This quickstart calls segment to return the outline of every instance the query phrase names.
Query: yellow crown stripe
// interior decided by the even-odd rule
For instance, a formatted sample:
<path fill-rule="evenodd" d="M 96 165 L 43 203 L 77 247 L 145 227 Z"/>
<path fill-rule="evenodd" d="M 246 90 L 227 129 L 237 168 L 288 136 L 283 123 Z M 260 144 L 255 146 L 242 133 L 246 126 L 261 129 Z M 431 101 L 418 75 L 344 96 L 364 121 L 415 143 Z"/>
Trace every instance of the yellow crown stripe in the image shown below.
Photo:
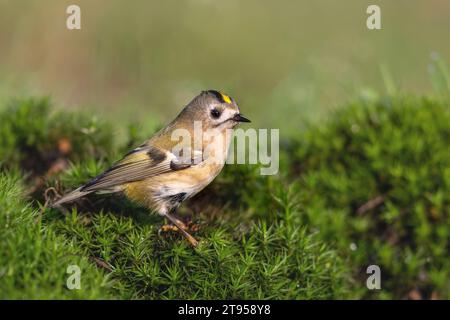
<path fill-rule="evenodd" d="M 230 104 L 232 103 L 231 98 L 227 95 L 221 92 L 220 93 L 223 99 L 226 103 Z"/>

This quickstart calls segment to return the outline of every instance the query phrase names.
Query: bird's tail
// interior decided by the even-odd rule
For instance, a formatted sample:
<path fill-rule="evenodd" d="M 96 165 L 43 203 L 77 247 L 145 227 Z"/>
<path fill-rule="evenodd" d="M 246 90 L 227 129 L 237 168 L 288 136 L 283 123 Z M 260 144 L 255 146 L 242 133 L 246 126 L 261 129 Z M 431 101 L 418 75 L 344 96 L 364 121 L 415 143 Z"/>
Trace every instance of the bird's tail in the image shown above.
<path fill-rule="evenodd" d="M 93 192 L 94 191 L 81 191 L 82 187 L 81 187 L 77 189 L 64 196 L 60 199 L 55 202 L 50 206 L 55 207 L 56 207 L 68 202 L 71 202 L 84 196 L 89 194 Z"/>

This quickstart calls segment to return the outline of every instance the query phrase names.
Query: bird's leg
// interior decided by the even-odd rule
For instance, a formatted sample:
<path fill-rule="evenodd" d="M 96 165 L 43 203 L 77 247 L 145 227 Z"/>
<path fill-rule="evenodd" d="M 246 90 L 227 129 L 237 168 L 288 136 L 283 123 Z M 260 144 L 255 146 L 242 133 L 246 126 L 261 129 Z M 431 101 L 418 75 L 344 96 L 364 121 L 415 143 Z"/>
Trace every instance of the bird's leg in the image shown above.
<path fill-rule="evenodd" d="M 176 217 L 177 216 L 172 215 L 171 216 L 177 223 L 182 229 L 187 230 L 190 228 L 181 220 Z M 167 231 L 172 229 L 175 228 L 176 230 L 177 228 L 177 226 L 176 226 L 167 225 L 163 226 L 163 230 L 163 231 Z M 169 221 L 173 222 L 172 220 Z M 173 228 L 169 228 L 172 227 L 174 227 Z M 166 230 L 164 230 L 164 229 L 168 229 Z M 165 227 L 167 228 L 164 228 Z"/>
<path fill-rule="evenodd" d="M 187 228 L 185 224 L 175 217 L 168 213 L 165 213 L 164 216 L 172 222 L 177 228 L 186 238 L 191 244 L 194 248 L 195 247 L 198 245 L 198 241 L 185 230 Z"/>
<path fill-rule="evenodd" d="M 176 220 L 179 226 L 183 229 L 187 231 L 189 229 L 188 225 L 187 225 L 175 215 L 176 211 L 176 209 L 173 209 L 172 214 L 171 213 L 172 218 Z M 169 231 L 176 231 L 178 230 L 177 226 L 176 226 L 172 223 L 173 224 L 168 224 L 161 227 L 162 231 L 166 232 Z"/>

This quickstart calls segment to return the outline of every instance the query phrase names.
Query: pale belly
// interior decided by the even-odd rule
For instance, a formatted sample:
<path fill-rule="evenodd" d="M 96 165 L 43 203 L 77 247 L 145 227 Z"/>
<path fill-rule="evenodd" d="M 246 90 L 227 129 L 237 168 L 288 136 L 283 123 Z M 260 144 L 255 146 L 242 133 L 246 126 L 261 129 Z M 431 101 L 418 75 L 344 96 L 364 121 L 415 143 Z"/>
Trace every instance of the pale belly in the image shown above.
<path fill-rule="evenodd" d="M 161 214 L 165 214 L 174 208 L 178 206 L 184 201 L 198 193 L 213 181 L 223 168 L 223 164 L 215 164 L 203 163 L 186 169 L 185 169 L 164 174 L 128 184 L 124 190 L 126 196 L 132 200 L 146 206 L 155 211 Z"/>

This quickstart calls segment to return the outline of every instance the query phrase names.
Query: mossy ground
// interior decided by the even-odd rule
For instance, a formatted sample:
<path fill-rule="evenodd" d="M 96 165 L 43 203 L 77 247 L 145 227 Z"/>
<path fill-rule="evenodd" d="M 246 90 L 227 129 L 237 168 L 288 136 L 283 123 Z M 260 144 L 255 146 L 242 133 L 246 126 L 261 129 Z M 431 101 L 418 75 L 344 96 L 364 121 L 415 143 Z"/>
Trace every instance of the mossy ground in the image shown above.
<path fill-rule="evenodd" d="M 329 122 L 314 126 L 293 136 L 282 136 L 280 175 L 261 176 L 256 166 L 228 166 L 213 184 L 183 207 L 180 214 L 191 219 L 199 227 L 195 234 L 202 244 L 194 251 L 178 233 L 159 231 L 164 221 L 120 197 L 94 196 L 71 207 L 64 213 L 45 205 L 55 193 L 64 193 L 98 174 L 129 148 L 142 142 L 152 132 L 138 132 L 131 126 L 127 140 L 121 145 L 112 144 L 113 127 L 81 114 L 53 112 L 47 100 L 16 100 L 1 112 L 0 143 L 0 286 L 1 298 L 127 298 L 144 299 L 201 298 L 206 299 L 253 298 L 270 299 L 381 298 L 449 298 L 450 174 L 450 119 L 447 100 L 399 97 L 373 101 L 357 101 L 335 113 Z M 372 264 L 380 265 L 382 273 L 382 290 L 370 291 L 366 288 L 366 267 Z M 73 263 L 81 268 L 81 290 L 66 289 L 67 267 Z"/>

